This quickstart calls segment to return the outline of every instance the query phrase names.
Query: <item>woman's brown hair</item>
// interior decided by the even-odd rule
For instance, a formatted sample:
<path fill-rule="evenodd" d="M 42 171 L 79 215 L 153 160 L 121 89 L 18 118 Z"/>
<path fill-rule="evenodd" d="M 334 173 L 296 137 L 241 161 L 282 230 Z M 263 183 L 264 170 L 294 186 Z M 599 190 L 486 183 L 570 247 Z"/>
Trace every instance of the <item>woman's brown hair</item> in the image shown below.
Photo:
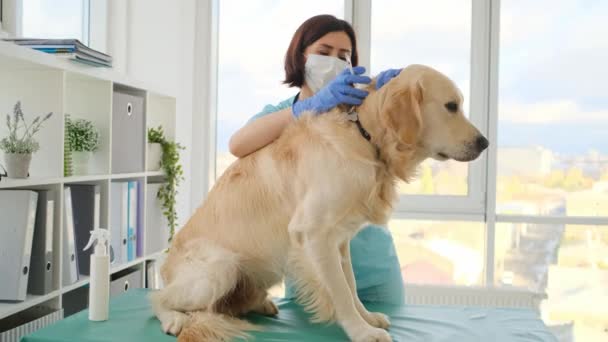
<path fill-rule="evenodd" d="M 351 25 L 346 21 L 339 19 L 332 15 L 317 15 L 306 20 L 296 31 L 291 41 L 285 57 L 285 79 L 283 83 L 287 84 L 291 87 L 302 87 L 304 80 L 304 71 L 305 59 L 304 52 L 306 48 L 328 33 L 333 32 L 345 32 L 350 38 L 352 49 L 351 61 L 353 66 L 358 66 L 358 57 L 356 39 L 354 31 Z"/>

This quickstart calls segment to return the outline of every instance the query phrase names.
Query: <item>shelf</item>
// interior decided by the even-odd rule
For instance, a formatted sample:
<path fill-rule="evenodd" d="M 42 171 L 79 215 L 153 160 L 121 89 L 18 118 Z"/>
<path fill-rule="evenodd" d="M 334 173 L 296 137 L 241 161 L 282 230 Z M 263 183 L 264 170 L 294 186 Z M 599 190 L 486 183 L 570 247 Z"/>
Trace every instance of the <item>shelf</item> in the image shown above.
<path fill-rule="evenodd" d="M 156 252 L 149 255 L 144 258 L 149 261 L 152 260 L 156 260 L 160 258 L 165 253 L 164 249 L 163 251 Z"/>
<path fill-rule="evenodd" d="M 146 260 L 146 257 L 139 257 L 129 262 L 113 266 L 111 264 L 111 268 L 110 273 L 113 274 L 136 265 L 142 263 Z"/>
<path fill-rule="evenodd" d="M 22 188 L 26 188 L 39 186 L 56 184 L 63 183 L 78 183 L 105 180 L 110 177 L 107 175 L 86 175 L 84 176 L 75 176 L 56 178 L 43 178 L 31 177 L 26 179 L 4 178 L 4 176 L 0 182 L 0 189 Z"/>
<path fill-rule="evenodd" d="M 66 285 L 61 289 L 61 292 L 65 294 L 65 293 L 69 292 L 86 285 L 89 283 L 89 276 L 79 275 L 80 279 L 76 282 L 72 284 Z"/>
<path fill-rule="evenodd" d="M 25 179 L 5 178 L 4 176 L 0 182 L 0 189 L 25 188 L 45 185 L 49 185 L 62 183 L 66 184 L 92 182 L 100 181 L 109 179 L 114 180 L 139 178 L 148 177 L 159 177 L 164 176 L 164 172 L 160 171 L 153 172 L 148 172 L 132 173 L 108 175 L 103 174 L 97 175 L 90 175 L 74 176 L 58 178 L 29 178 Z"/>
<path fill-rule="evenodd" d="M 45 295 L 35 295 L 27 294 L 25 301 L 21 302 L 10 303 L 2 302 L 0 304 L 0 320 L 6 317 L 24 310 L 59 296 L 60 292 L 57 290 Z"/>
<path fill-rule="evenodd" d="M 173 90 L 168 89 L 157 89 L 137 80 L 135 80 L 115 71 L 111 68 L 92 67 L 79 63 L 55 57 L 55 56 L 11 43 L 0 41 L 0 64 L 4 64 L 16 69 L 24 69 L 28 70 L 37 69 L 57 69 L 84 75 L 125 85 L 150 91 L 172 97 L 176 96 Z"/>
<path fill-rule="evenodd" d="M 34 116 L 54 112 L 37 136 L 41 149 L 33 155 L 29 179 L 3 178 L 0 182 L 0 190 L 47 190 L 52 192 L 55 203 L 52 246 L 55 253 L 53 259 L 56 269 L 65 268 L 63 256 L 66 246 L 66 206 L 64 186 L 87 184 L 99 186 L 100 194 L 100 204 L 99 223 L 101 227 L 111 227 L 112 217 L 120 214 L 112 210 L 113 200 L 112 185 L 119 182 L 134 181 L 138 183 L 137 233 L 141 234 L 139 242 L 144 251 L 156 251 L 160 248 L 148 248 L 147 243 L 159 235 L 147 229 L 148 211 L 162 219 L 162 211 L 156 203 L 155 193 L 149 189 L 166 179 L 164 171 L 146 171 L 147 152 L 146 139 L 147 128 L 162 125 L 167 139 L 175 142 L 176 134 L 177 99 L 172 92 L 154 88 L 125 76 L 109 68 L 94 68 L 0 40 L 0 113 L 9 113 L 17 101 L 21 101 L 26 118 L 32 120 Z M 80 118 L 91 121 L 100 133 L 100 144 L 96 152 L 91 156 L 87 169 L 76 175 L 64 177 L 65 139 L 65 123 L 68 116 L 73 119 Z M 62 274 L 55 273 L 52 284 L 59 284 L 59 288 L 50 294 L 42 296 L 28 295 L 24 302 L 0 303 L 0 319 L 26 311 L 41 304 L 63 310 L 74 309 L 70 302 L 86 292 L 91 279 L 87 276 L 80 276 L 78 281 L 73 284 L 62 286 Z M 110 273 L 114 276 L 119 272 L 127 272 L 134 269 L 142 272 L 142 279 L 146 279 L 146 262 L 154 260 L 161 260 L 166 256 L 164 250 L 145 255 L 129 262 L 110 266 Z M 135 113 L 141 115 L 134 126 L 121 125 L 118 117 Z M 140 111 L 134 111 L 135 103 L 128 99 L 124 106 L 117 106 L 120 93 L 137 97 Z M 129 158 L 136 159 L 139 167 L 120 168 L 118 163 L 113 160 L 117 155 L 129 162 Z M 129 149 L 129 139 L 141 145 L 136 149 Z M 0 164 L 5 154 L 0 151 Z"/>
<path fill-rule="evenodd" d="M 117 273 L 123 270 L 137 265 L 142 263 L 147 260 L 154 260 L 159 257 L 162 251 L 153 254 L 135 259 L 129 262 L 117 265 L 111 266 L 110 275 Z M 69 285 L 64 286 L 61 291 L 62 293 L 66 293 L 74 290 L 83 286 L 88 285 L 90 280 L 89 276 L 80 275 L 81 279 L 74 283 Z"/>
<path fill-rule="evenodd" d="M 24 188 L 45 185 L 57 184 L 62 182 L 62 178 L 32 178 L 32 177 L 24 179 L 8 178 L 3 177 L 0 183 L 0 189 L 20 188 Z"/>
<path fill-rule="evenodd" d="M 62 179 L 64 184 L 65 183 L 76 183 L 91 182 L 105 180 L 109 178 L 108 175 L 84 175 L 80 176 L 78 175 L 76 176 L 65 177 Z"/>
<path fill-rule="evenodd" d="M 165 175 L 164 171 L 149 171 L 145 174 L 149 177 L 160 177 L 165 176 Z"/>
<path fill-rule="evenodd" d="M 115 180 L 120 179 L 128 179 L 145 177 L 147 173 L 143 172 L 139 172 L 137 173 L 129 173 L 117 174 L 111 175 L 111 179 Z"/>

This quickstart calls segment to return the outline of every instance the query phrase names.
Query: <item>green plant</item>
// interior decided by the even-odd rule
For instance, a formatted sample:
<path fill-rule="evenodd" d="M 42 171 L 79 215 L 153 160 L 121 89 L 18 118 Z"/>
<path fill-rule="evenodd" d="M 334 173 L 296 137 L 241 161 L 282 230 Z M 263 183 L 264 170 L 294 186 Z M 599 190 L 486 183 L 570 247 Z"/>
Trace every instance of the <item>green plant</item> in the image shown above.
<path fill-rule="evenodd" d="M 96 151 L 99 146 L 100 138 L 100 134 L 91 121 L 83 119 L 77 119 L 73 120 L 66 116 L 66 127 L 69 144 L 72 151 L 83 152 L 91 152 Z"/>
<path fill-rule="evenodd" d="M 148 131 L 148 142 L 151 143 L 160 143 L 162 144 L 164 140 L 164 134 L 161 126 L 157 127 L 159 128 L 149 128 Z"/>
<path fill-rule="evenodd" d="M 8 137 L 3 138 L 0 142 L 0 149 L 7 153 L 20 154 L 29 154 L 38 151 L 40 147 L 38 142 L 34 139 L 34 135 L 41 129 L 43 123 L 49 119 L 54 114 L 51 112 L 42 117 L 43 116 L 37 116 L 28 126 L 21 108 L 21 103 L 19 100 L 15 105 L 13 111 L 13 116 L 7 114 L 6 119 L 6 123 L 9 133 Z M 24 130 L 23 134 L 19 137 L 19 132 L 20 127 Z"/>
<path fill-rule="evenodd" d="M 160 143 L 162 150 L 161 165 L 166 177 L 166 182 L 161 185 L 156 197 L 160 199 L 163 210 L 163 214 L 167 219 L 170 231 L 169 238 L 170 243 L 172 239 L 177 225 L 177 215 L 175 198 L 178 193 L 177 189 L 183 177 L 183 169 L 179 162 L 180 158 L 179 151 L 185 149 L 180 144 L 166 139 L 161 125 L 157 128 L 148 128 L 148 143 Z"/>

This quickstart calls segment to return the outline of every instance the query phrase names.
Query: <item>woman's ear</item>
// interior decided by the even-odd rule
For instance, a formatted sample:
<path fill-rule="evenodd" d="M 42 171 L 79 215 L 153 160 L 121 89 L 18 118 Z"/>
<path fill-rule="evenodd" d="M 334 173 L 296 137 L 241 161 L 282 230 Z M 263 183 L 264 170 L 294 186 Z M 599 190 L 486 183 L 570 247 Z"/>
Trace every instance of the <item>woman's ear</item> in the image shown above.
<path fill-rule="evenodd" d="M 422 123 L 420 107 L 423 99 L 423 88 L 419 81 L 415 81 L 405 87 L 399 83 L 391 85 L 396 88 L 387 97 L 381 109 L 381 119 L 387 130 L 395 135 L 399 142 L 405 145 L 415 145 L 417 141 L 422 127 Z"/>

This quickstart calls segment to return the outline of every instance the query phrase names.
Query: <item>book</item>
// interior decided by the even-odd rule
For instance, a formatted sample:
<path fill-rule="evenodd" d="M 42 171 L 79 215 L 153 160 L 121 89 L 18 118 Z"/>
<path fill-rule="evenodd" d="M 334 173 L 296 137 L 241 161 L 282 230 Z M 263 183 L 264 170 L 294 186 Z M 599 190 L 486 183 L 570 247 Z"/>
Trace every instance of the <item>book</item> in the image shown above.
<path fill-rule="evenodd" d="M 97 51 L 86 46 L 76 39 L 43 39 L 21 38 L 11 38 L 9 39 L 4 39 L 5 41 L 12 42 L 18 45 L 31 48 L 35 50 L 51 54 L 93 66 L 102 67 L 111 67 L 112 63 L 112 57 L 99 51 Z"/>

